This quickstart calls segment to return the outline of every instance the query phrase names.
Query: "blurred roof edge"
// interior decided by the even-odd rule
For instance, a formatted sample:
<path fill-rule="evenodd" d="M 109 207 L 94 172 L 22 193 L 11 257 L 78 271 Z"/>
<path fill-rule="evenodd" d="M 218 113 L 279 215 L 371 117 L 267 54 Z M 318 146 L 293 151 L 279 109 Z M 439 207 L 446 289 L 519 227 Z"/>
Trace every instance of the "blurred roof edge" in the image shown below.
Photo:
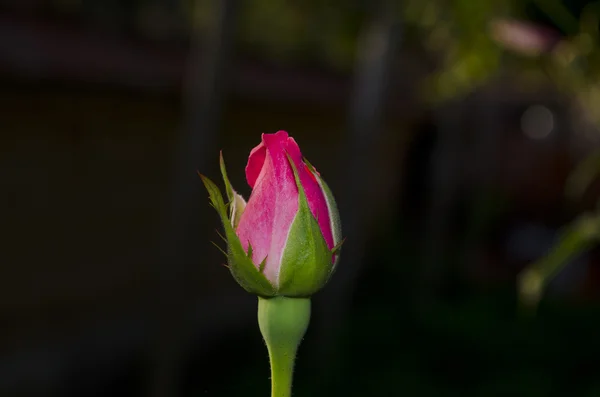
<path fill-rule="evenodd" d="M 88 30 L 78 27 L 28 17 L 9 15 L 0 15 L 0 77 L 3 87 L 37 85 L 41 83 L 66 87 L 112 89 L 143 93 L 180 94 L 188 52 L 186 47 L 178 44 L 162 43 Z M 329 70 L 278 64 L 265 60 L 243 56 L 235 62 L 231 87 L 236 95 L 246 97 L 307 102 L 319 105 L 339 104 L 346 101 L 351 90 L 351 76 Z M 393 95 L 393 107 L 410 107 L 412 87 L 398 87 L 396 91 L 402 95 Z M 415 79 L 407 79 L 400 84 L 414 84 Z M 413 72 L 419 68 L 411 67 Z"/>

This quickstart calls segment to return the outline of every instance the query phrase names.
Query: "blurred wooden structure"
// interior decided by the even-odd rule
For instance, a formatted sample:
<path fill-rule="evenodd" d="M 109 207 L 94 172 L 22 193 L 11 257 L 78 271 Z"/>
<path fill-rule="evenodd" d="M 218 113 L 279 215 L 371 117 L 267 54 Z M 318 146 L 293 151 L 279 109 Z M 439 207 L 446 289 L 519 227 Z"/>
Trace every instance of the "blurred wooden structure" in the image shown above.
<path fill-rule="evenodd" d="M 158 248 L 183 115 L 180 97 L 186 60 L 186 47 L 136 41 L 45 20 L 0 15 L 0 102 L 4 122 L 0 139 L 2 172 L 6 194 L 2 198 L 4 234 L 3 266 L 0 281 L 0 314 L 11 321 L 0 330 L 3 355 L 0 359 L 0 394 L 10 395 L 15 389 L 32 396 L 57 394 L 75 369 L 78 354 L 98 355 L 99 370 L 92 371 L 98 382 L 111 371 L 114 357 L 144 354 L 152 343 L 157 290 L 163 273 L 157 271 Z M 255 145 L 258 133 L 287 129 L 300 141 L 305 154 L 313 160 L 335 190 L 342 187 L 337 165 L 346 126 L 346 107 L 351 85 L 350 76 L 291 68 L 248 59 L 237 62 L 230 78 L 230 96 L 224 109 L 224 122 L 217 143 L 224 150 L 233 183 L 247 195 L 243 170 L 249 149 Z M 241 328 L 254 322 L 254 316 L 241 309 L 254 305 L 254 299 L 243 292 L 220 265 L 219 253 L 206 241 L 198 241 L 198 250 L 206 252 L 203 262 L 175 273 L 175 282 L 185 293 L 196 319 L 185 323 L 209 347 L 225 327 Z M 415 79 L 400 80 L 392 104 L 398 115 L 419 114 L 409 94 Z M 217 218 L 207 204 L 191 216 L 202 220 L 201 225 L 213 231 L 218 225 Z M 412 121 L 397 117 L 384 127 L 390 132 Z M 419 75 L 418 65 L 407 64 L 405 73 Z M 216 158 L 211 172 L 203 170 L 213 176 L 217 174 Z M 396 153 L 396 146 L 387 146 L 386 151 Z M 408 137 L 394 137 L 395 145 Z M 385 186 L 373 178 L 373 186 Z M 38 361 L 38 373 L 31 368 Z M 396 167 L 401 167 L 402 159 L 397 159 Z"/>
<path fill-rule="evenodd" d="M 0 106 L 2 114 L 0 170 L 6 194 L 1 197 L 4 248 L 0 281 L 0 316 L 9 320 L 0 330 L 3 355 L 0 360 L 0 394 L 9 395 L 12 390 L 29 390 L 32 396 L 60 392 L 62 376 L 71 373 L 77 354 L 99 355 L 106 371 L 111 370 L 120 352 L 144 352 L 149 349 L 156 290 L 161 280 L 156 268 L 161 227 L 182 119 L 180 94 L 187 57 L 186 47 L 134 40 L 43 20 L 0 14 Z M 335 161 L 343 156 L 348 104 L 353 82 L 351 76 L 294 68 L 246 58 L 237 62 L 230 76 L 231 93 L 224 108 L 222 132 L 215 142 L 224 149 L 232 181 L 247 196 L 243 171 L 249 148 L 254 147 L 258 133 L 287 129 L 299 140 L 304 152 L 319 168 L 334 191 L 343 191 L 348 179 Z M 483 96 L 460 103 L 456 126 L 443 131 L 460 132 L 459 183 L 468 189 L 493 173 L 492 181 L 528 213 L 543 209 L 546 215 L 561 205 L 561 184 L 573 161 L 565 145 L 544 145 L 523 138 L 518 126 L 496 127 L 500 138 L 494 146 L 498 157 L 469 158 L 476 150 L 477 132 L 490 126 L 482 102 L 506 110 L 520 93 L 490 88 Z M 405 153 L 413 138 L 412 126 L 426 117 L 415 95 L 415 87 L 427 69 L 423 60 L 411 53 L 402 53 L 402 62 L 393 62 L 392 73 L 398 76 L 388 88 L 390 116 L 381 126 L 383 139 L 372 142 L 376 169 L 395 168 L 393 184 L 385 172 L 369 174 L 370 197 L 387 197 L 404 178 Z M 243 293 L 219 264 L 218 252 L 206 242 L 198 242 L 198 249 L 207 253 L 204 261 L 175 275 L 190 300 L 198 303 L 191 326 L 207 346 L 214 342 L 225 329 L 254 324 L 254 299 Z M 211 230 L 219 224 L 208 204 L 196 216 Z M 397 202 L 377 201 L 380 213 L 395 213 Z M 376 232 L 376 223 L 365 232 L 366 240 Z M 475 126 L 465 134 L 461 126 L 471 123 Z M 495 120 L 513 119 L 500 112 Z M 210 175 L 217 176 L 216 156 Z M 535 102 L 540 98 L 526 98 L 525 103 Z"/>

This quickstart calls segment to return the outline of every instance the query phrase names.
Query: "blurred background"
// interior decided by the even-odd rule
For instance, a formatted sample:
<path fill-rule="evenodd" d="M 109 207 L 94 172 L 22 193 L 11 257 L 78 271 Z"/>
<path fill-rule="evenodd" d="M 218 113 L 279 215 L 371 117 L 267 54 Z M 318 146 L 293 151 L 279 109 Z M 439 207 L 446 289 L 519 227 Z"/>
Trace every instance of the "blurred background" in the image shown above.
<path fill-rule="evenodd" d="M 0 396 L 267 396 L 270 392 L 268 356 L 256 323 L 256 300 L 235 283 L 210 240 L 217 241 L 218 219 L 195 171 L 219 181 L 218 154 L 222 148 L 233 185 L 248 198 L 243 166 L 262 133 L 288 130 L 328 182 L 339 203 L 346 240 L 339 269 L 329 285 L 313 298 L 313 319 L 298 356 L 294 396 L 584 396 L 600 396 L 600 256 L 598 251 L 600 174 L 600 3 L 584 0 L 120 0 L 0 0 L 0 225 Z"/>

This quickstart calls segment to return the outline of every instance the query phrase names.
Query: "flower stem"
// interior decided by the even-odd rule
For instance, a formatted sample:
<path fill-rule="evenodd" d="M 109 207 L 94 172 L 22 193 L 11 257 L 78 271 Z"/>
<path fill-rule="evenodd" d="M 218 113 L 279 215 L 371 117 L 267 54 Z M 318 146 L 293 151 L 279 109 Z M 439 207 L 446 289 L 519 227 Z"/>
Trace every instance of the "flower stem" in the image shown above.
<path fill-rule="evenodd" d="M 311 307 L 309 298 L 299 298 L 277 297 L 267 299 L 258 297 L 258 320 L 260 329 L 268 349 L 271 368 L 271 375 L 272 397 L 291 397 L 293 373 L 297 349 L 307 329 L 310 319 Z"/>

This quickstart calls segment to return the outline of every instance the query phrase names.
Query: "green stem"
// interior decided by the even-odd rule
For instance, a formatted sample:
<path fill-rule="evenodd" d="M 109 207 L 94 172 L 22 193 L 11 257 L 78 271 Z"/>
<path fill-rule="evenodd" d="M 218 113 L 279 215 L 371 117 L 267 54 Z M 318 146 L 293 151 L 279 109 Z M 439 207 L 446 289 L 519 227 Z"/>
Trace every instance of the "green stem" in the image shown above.
<path fill-rule="evenodd" d="M 293 373 L 297 349 L 307 329 L 310 319 L 311 307 L 309 298 L 299 298 L 277 297 L 267 299 L 258 297 L 258 320 L 260 329 L 268 349 L 271 368 L 271 375 L 272 397 L 291 397 Z"/>

